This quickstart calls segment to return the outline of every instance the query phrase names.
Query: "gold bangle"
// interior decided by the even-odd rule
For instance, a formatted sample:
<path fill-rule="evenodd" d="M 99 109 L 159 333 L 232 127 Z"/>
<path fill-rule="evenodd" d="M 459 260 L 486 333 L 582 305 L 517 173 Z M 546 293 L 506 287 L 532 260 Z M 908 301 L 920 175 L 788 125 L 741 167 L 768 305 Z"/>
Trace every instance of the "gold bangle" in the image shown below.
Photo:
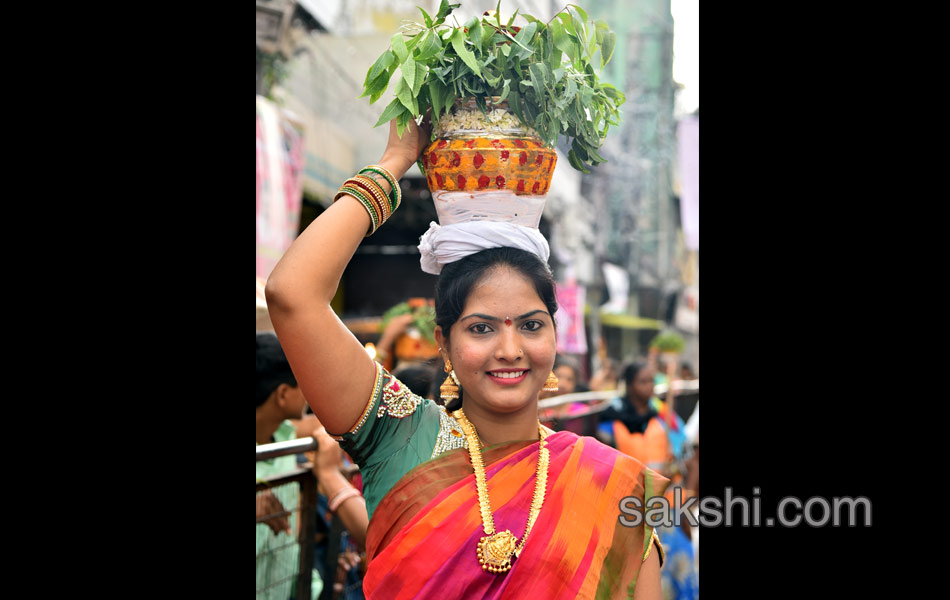
<path fill-rule="evenodd" d="M 365 169 L 359 175 L 371 178 L 380 188 L 386 196 L 387 202 L 390 206 L 393 213 L 398 206 L 396 199 L 395 194 L 392 190 L 392 185 L 387 177 L 372 169 Z M 391 190 L 387 195 L 380 184 L 385 181 L 390 186 Z"/>
<path fill-rule="evenodd" d="M 390 185 L 394 196 L 393 201 L 393 211 L 401 204 L 401 189 L 398 184 L 398 180 L 394 177 L 390 171 L 384 167 L 375 164 L 373 165 L 369 165 L 360 171 L 361 175 L 365 171 L 370 170 L 378 173 L 386 178 Z"/>
<path fill-rule="evenodd" d="M 383 212 L 381 222 L 385 222 L 391 216 L 393 211 L 388 199 L 384 191 L 378 183 L 373 179 L 364 175 L 358 175 L 351 179 L 372 194 L 378 201 Z"/>
<path fill-rule="evenodd" d="M 371 221 L 370 227 L 365 237 L 372 235 L 379 226 L 379 215 L 374 203 L 367 198 L 365 192 L 358 188 L 344 184 L 339 190 L 337 194 L 334 198 L 335 203 L 342 195 L 349 195 L 354 198 L 362 204 L 364 208 L 369 214 Z"/>
<path fill-rule="evenodd" d="M 368 199 L 377 215 L 377 221 L 376 230 L 385 220 L 385 212 L 377 196 L 375 195 L 364 186 L 353 180 L 347 180 L 345 185 L 347 189 L 356 189 Z"/>
<path fill-rule="evenodd" d="M 379 223 L 379 217 L 378 210 L 375 206 L 375 203 L 371 201 L 363 191 L 352 186 L 342 186 L 334 200 L 336 201 L 344 195 L 348 195 L 354 198 L 361 203 L 370 216 L 371 223 L 367 236 L 371 235 L 378 227 Z"/>
<path fill-rule="evenodd" d="M 388 219 L 391 214 L 389 204 L 382 189 L 377 184 L 367 177 L 358 175 L 347 180 L 346 184 L 356 186 L 362 189 L 374 199 L 378 207 L 380 217 L 379 221 L 380 225 Z"/>

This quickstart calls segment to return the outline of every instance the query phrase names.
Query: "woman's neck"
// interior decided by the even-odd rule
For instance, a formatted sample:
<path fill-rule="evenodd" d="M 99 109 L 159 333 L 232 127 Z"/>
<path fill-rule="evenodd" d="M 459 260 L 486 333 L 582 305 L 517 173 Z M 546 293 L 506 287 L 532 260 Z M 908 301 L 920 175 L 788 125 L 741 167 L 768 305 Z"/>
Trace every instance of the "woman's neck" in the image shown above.
<path fill-rule="evenodd" d="M 536 403 L 530 403 L 522 409 L 512 413 L 496 413 L 484 410 L 472 402 L 468 402 L 463 404 L 463 411 L 466 417 L 476 429 L 479 438 L 484 445 L 489 446 L 505 442 L 540 439 L 539 422 Z"/>

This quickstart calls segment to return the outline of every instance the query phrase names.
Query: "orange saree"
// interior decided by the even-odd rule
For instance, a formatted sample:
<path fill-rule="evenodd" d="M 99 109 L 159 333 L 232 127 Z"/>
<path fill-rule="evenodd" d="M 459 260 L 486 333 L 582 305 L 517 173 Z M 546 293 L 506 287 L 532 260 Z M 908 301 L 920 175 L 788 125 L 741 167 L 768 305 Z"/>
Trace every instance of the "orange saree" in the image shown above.
<path fill-rule="evenodd" d="M 466 449 L 455 449 L 422 464 L 405 475 L 384 496 L 373 515 L 368 531 L 367 552 L 370 563 L 363 584 L 367 599 L 452 598 L 631 598 L 641 565 L 652 546 L 652 530 L 642 525 L 630 528 L 621 523 L 620 503 L 625 497 L 636 496 L 644 506 L 650 498 L 662 495 L 668 481 L 637 461 L 593 439 L 564 431 L 547 436 L 550 461 L 546 499 L 521 555 L 506 574 L 483 572 L 476 557 L 476 545 L 483 533 L 472 466 Z M 521 539 L 533 494 L 539 442 L 523 441 L 484 448 L 488 488 L 497 531 L 508 529 Z"/>

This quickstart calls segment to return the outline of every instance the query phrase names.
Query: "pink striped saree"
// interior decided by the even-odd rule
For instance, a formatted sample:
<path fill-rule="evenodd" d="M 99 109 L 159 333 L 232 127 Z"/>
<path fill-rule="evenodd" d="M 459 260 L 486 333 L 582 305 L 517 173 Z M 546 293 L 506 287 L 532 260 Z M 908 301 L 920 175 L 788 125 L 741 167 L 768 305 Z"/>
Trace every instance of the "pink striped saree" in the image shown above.
<path fill-rule="evenodd" d="M 619 520 L 621 499 L 636 495 L 643 501 L 662 494 L 669 481 L 639 463 L 592 438 L 561 431 L 547 437 L 550 459 L 546 499 L 521 555 L 506 574 L 491 574 L 480 569 L 475 548 L 483 533 L 472 467 L 466 449 L 456 449 L 418 466 L 397 482 L 378 505 L 369 527 L 367 543 L 369 565 L 363 584 L 367 599 L 454 598 L 506 599 L 511 598 L 632 598 L 641 563 L 651 541 L 649 528 L 623 526 Z M 534 488 L 539 443 L 523 441 L 497 445 L 484 450 L 488 488 L 497 531 L 508 529 L 519 539 L 523 535 Z"/>

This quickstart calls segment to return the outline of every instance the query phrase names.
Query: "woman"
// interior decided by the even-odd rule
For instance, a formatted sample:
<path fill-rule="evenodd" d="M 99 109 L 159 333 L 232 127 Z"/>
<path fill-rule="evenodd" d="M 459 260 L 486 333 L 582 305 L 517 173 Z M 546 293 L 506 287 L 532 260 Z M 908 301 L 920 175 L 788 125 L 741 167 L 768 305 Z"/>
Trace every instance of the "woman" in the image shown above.
<path fill-rule="evenodd" d="M 613 435 L 613 444 L 620 451 L 646 464 L 649 468 L 668 476 L 675 470 L 675 461 L 681 459 L 685 437 L 683 420 L 671 410 L 668 405 L 654 395 L 655 376 L 653 368 L 637 361 L 626 366 L 622 374 L 626 388 L 626 395 L 620 402 L 620 407 L 611 407 L 602 414 L 601 421 Z"/>
<path fill-rule="evenodd" d="M 597 424 L 597 415 L 577 416 L 578 414 L 585 413 L 589 407 L 585 402 L 574 402 L 542 411 L 542 418 L 555 429 L 571 431 L 579 435 L 590 435 L 595 433 Z M 559 354 L 555 358 L 553 372 L 557 379 L 558 383 L 556 391 L 542 392 L 541 397 L 543 399 L 574 393 L 590 392 L 590 388 L 582 381 L 579 364 L 572 358 Z"/>
<path fill-rule="evenodd" d="M 441 392 L 447 408 L 415 395 L 370 358 L 329 306 L 345 267 L 364 236 L 376 229 L 385 211 L 373 213 L 372 200 L 343 194 L 297 238 L 270 275 L 265 289 L 272 322 L 312 410 L 360 466 L 370 523 L 367 535 L 367 570 L 363 585 L 367 598 L 520 598 L 529 593 L 548 598 L 660 598 L 660 549 L 652 528 L 622 526 L 619 504 L 625 497 L 638 496 L 641 502 L 661 494 L 668 481 L 594 439 L 541 428 L 537 413 L 538 395 L 549 383 L 556 349 L 553 315 L 557 307 L 552 276 L 543 260 L 527 250 L 487 246 L 443 261 L 436 291 L 436 337 L 448 376 Z M 398 203 L 398 191 L 391 184 L 410 168 L 430 139 L 426 130 L 412 122 L 401 140 L 392 121 L 386 149 L 374 172 L 386 174 L 364 184 Z M 423 252 L 423 269 L 435 259 Z"/>
<path fill-rule="evenodd" d="M 650 363 L 633 362 L 625 367 L 623 375 L 626 386 L 626 394 L 620 409 L 611 408 L 603 413 L 602 419 L 612 434 L 616 448 L 670 478 L 672 482 L 666 490 L 666 497 L 671 506 L 674 501 L 674 488 L 680 487 L 683 500 L 694 494 L 698 481 L 698 468 L 689 469 L 685 483 L 681 471 L 686 430 L 682 420 L 662 401 L 654 395 L 655 372 Z M 664 526 L 657 529 L 666 552 L 666 562 L 661 574 L 664 597 L 682 600 L 698 598 L 698 579 L 694 564 L 688 520 L 670 527 Z"/>

